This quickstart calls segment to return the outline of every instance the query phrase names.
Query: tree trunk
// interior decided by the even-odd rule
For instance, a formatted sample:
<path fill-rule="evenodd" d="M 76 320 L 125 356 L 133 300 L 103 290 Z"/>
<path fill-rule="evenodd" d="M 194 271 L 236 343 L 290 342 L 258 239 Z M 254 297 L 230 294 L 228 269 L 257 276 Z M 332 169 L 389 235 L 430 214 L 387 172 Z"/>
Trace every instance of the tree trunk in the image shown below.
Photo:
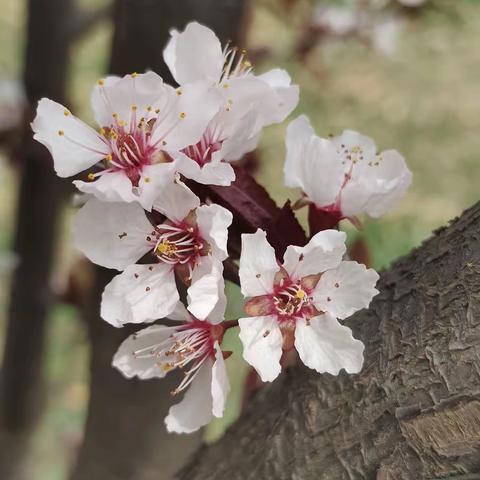
<path fill-rule="evenodd" d="M 171 478 L 198 446 L 201 440 L 200 434 L 183 436 L 168 434 L 163 421 L 170 405 L 178 400 L 171 397 L 170 393 L 181 380 L 178 376 L 170 374 L 166 379 L 145 381 L 128 380 L 110 366 L 112 357 L 122 341 L 135 330 L 142 327 L 115 329 L 99 318 L 100 295 L 105 285 L 112 277 L 113 273 L 96 266 L 95 271 L 95 286 L 86 314 L 92 346 L 91 363 L 90 399 L 85 437 L 71 480 L 162 480 Z M 162 59 L 162 51 L 169 37 L 170 27 L 183 28 L 188 21 L 196 19 L 214 28 L 221 38 L 238 38 L 247 3 L 243 0 L 182 0 L 117 0 L 115 7 L 115 30 L 112 50 L 110 72 L 121 75 L 134 71 L 141 72 L 151 69 L 157 72 L 167 81 L 173 81 Z"/>
<path fill-rule="evenodd" d="M 55 247 L 56 230 L 64 184 L 58 179 L 53 171 L 51 157 L 45 148 L 33 140 L 30 124 L 37 101 L 44 95 L 61 102 L 65 100 L 68 51 L 70 37 L 66 23 L 72 11 L 72 0 L 29 0 L 28 7 L 27 40 L 24 83 L 30 108 L 25 114 L 21 141 L 15 156 L 20 170 L 20 183 L 17 203 L 16 226 L 14 249 L 19 258 L 19 265 L 13 274 L 1 382 L 0 451 L 0 478 L 11 478 L 21 462 L 29 436 L 42 410 L 42 365 L 46 318 L 52 299 L 49 280 Z"/>
<path fill-rule="evenodd" d="M 379 283 L 380 294 L 373 301 L 370 309 L 361 311 L 346 322 L 366 345 L 364 369 L 360 374 L 351 376 L 342 374 L 338 377 L 317 374 L 302 366 L 292 368 L 271 386 L 264 388 L 250 404 L 242 417 L 217 444 L 200 450 L 195 459 L 178 477 L 185 480 L 222 479 L 328 480 L 355 479 L 401 480 L 448 478 L 480 479 L 480 203 L 467 211 L 449 226 L 436 232 L 432 238 L 384 272 Z"/>

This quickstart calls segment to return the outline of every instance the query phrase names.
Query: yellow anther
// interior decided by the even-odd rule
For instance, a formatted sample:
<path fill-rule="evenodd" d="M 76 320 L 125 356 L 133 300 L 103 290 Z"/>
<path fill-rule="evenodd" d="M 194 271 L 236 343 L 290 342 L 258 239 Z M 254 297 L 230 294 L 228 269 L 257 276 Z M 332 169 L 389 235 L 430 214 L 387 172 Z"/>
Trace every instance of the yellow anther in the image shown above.
<path fill-rule="evenodd" d="M 98 85 L 102 86 L 104 85 L 104 81 L 103 79 L 99 79 L 97 83 L 98 83 Z"/>
<path fill-rule="evenodd" d="M 138 74 L 137 72 L 133 72 L 132 74 L 131 72 L 131 77 L 134 78 L 135 78 L 139 75 Z"/>
<path fill-rule="evenodd" d="M 71 115 L 70 114 L 70 111 L 67 109 L 64 110 L 64 115 L 67 116 Z"/>
<path fill-rule="evenodd" d="M 359 146 L 355 146 L 351 148 L 351 152 L 354 153 L 360 153 L 361 151 L 361 147 Z"/>
<path fill-rule="evenodd" d="M 250 68 L 252 65 L 250 61 L 246 60 L 243 62 L 243 66 L 247 68 Z"/>
<path fill-rule="evenodd" d="M 149 111 L 149 113 L 152 109 L 152 106 L 148 105 L 150 106 L 147 106 L 147 111 Z"/>
<path fill-rule="evenodd" d="M 167 241 L 162 241 L 157 247 L 157 249 L 158 253 L 169 256 L 170 255 L 174 254 L 177 249 L 176 245 L 171 243 Z"/>
<path fill-rule="evenodd" d="M 58 130 L 58 134 L 59 136 L 63 136 L 64 135 L 64 131 L 62 130 Z"/>
<path fill-rule="evenodd" d="M 229 88 L 229 84 L 228 83 L 224 83 L 223 86 L 224 90 L 225 89 Z"/>
<path fill-rule="evenodd" d="M 126 126 L 126 122 L 122 120 L 121 120 L 118 122 L 119 126 L 123 127 Z"/>
<path fill-rule="evenodd" d="M 105 157 L 105 159 L 107 162 L 111 162 L 112 160 L 112 156 L 113 155 L 109 154 Z"/>
<path fill-rule="evenodd" d="M 89 173 L 87 176 L 88 180 L 92 181 L 95 180 L 95 175 L 93 173 Z"/>
<path fill-rule="evenodd" d="M 137 106 L 136 105 L 132 105 L 131 108 L 132 111 L 136 111 L 137 110 Z"/>
<path fill-rule="evenodd" d="M 181 112 L 179 116 L 180 116 L 181 120 L 182 119 L 186 118 L 186 114 L 185 112 Z"/>
<path fill-rule="evenodd" d="M 105 130 L 104 128 L 100 128 L 99 131 L 98 131 L 101 136 L 104 136 L 105 134 Z"/>
<path fill-rule="evenodd" d="M 150 177 L 144 177 L 144 181 L 145 183 L 149 183 L 151 181 Z"/>
<path fill-rule="evenodd" d="M 183 93 L 181 89 L 177 89 L 176 92 L 176 94 L 179 96 L 183 94 L 181 93 Z"/>
<path fill-rule="evenodd" d="M 298 299 L 302 299 L 305 298 L 306 294 L 306 293 L 303 289 L 299 289 L 296 293 L 295 297 Z"/>
<path fill-rule="evenodd" d="M 112 113 L 112 117 L 116 119 L 117 117 L 118 119 L 118 113 L 114 113 L 116 112 Z"/>
<path fill-rule="evenodd" d="M 155 111 L 156 114 L 160 113 L 160 109 L 158 107 Z"/>

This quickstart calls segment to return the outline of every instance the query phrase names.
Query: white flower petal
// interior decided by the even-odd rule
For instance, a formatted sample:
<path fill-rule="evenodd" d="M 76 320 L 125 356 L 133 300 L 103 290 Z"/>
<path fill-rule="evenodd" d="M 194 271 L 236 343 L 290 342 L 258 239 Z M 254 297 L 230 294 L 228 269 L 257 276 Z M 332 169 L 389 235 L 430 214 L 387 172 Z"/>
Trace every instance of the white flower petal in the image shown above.
<path fill-rule="evenodd" d="M 165 86 L 165 100 L 151 137 L 151 143 L 162 145 L 166 151 L 178 151 L 190 145 L 196 144 L 201 138 L 210 121 L 218 111 L 220 104 L 220 96 L 205 82 L 190 83 L 176 90 L 169 86 Z"/>
<path fill-rule="evenodd" d="M 228 136 L 224 141 L 221 149 L 213 154 L 213 159 L 228 161 L 235 161 L 240 159 L 247 153 L 255 149 L 259 140 L 260 134 L 258 126 L 259 118 L 258 112 L 253 109 L 248 112 L 236 121 L 232 127 Z"/>
<path fill-rule="evenodd" d="M 303 363 L 320 373 L 329 373 L 336 376 L 343 367 L 348 373 L 358 373 L 362 368 L 364 346 L 362 342 L 353 338 L 351 330 L 347 327 L 340 325 L 336 318 L 328 314 L 323 314 L 310 319 L 309 326 L 304 319 L 297 321 L 295 333 L 295 346 Z"/>
<path fill-rule="evenodd" d="M 221 76 L 224 62 L 221 43 L 212 30 L 196 22 L 192 22 L 188 24 L 183 32 L 171 31 L 172 38 L 164 51 L 164 59 L 177 83 L 181 85 L 188 83 L 207 79 L 215 83 L 219 81 Z"/>
<path fill-rule="evenodd" d="M 335 146 L 330 140 L 322 139 L 313 134 L 312 128 L 306 116 L 301 116 L 288 125 L 286 139 L 287 155 L 284 169 L 286 185 L 292 187 L 300 187 L 312 202 L 318 207 L 323 207 L 333 204 L 337 198 L 344 180 L 344 168 Z"/>
<path fill-rule="evenodd" d="M 233 168 L 229 163 L 218 161 L 212 161 L 201 166 L 182 152 L 172 152 L 171 155 L 175 160 L 176 171 L 188 178 L 205 185 L 214 185 L 229 186 L 235 179 L 235 174 Z"/>
<path fill-rule="evenodd" d="M 138 201 L 146 210 L 151 211 L 153 204 L 158 201 L 159 196 L 159 192 L 163 192 L 163 190 L 173 183 L 175 171 L 173 163 L 159 163 L 156 164 L 145 166 L 142 171 L 138 187 Z"/>
<path fill-rule="evenodd" d="M 182 301 L 178 301 L 175 307 L 172 312 L 167 316 L 170 320 L 186 322 L 190 322 L 192 321 L 192 317 L 191 315 L 186 308 Z"/>
<path fill-rule="evenodd" d="M 194 317 L 200 320 L 207 320 L 211 323 L 218 323 L 223 322 L 227 300 L 224 292 L 223 265 L 209 256 L 203 256 L 193 271 L 191 285 L 187 290 L 188 298 L 188 309 Z"/>
<path fill-rule="evenodd" d="M 56 173 L 61 177 L 67 177 L 72 176 L 89 168 L 107 156 L 111 151 L 96 131 L 74 116 L 62 105 L 46 98 L 39 100 L 36 116 L 31 126 L 34 133 L 34 139 L 43 144 L 49 151 L 52 156 Z"/>
<path fill-rule="evenodd" d="M 73 183 L 81 192 L 93 195 L 99 199 L 106 202 L 131 202 L 136 201 L 138 197 L 133 193 L 131 181 L 123 171 L 118 171 L 114 172 L 106 172 L 104 173 L 94 181 L 85 182 L 80 180 L 73 181 Z"/>
<path fill-rule="evenodd" d="M 296 108 L 299 100 L 299 89 L 298 85 L 291 85 L 291 78 L 285 70 L 276 68 L 256 77 L 268 84 L 271 88 L 271 94 L 264 99 L 263 118 L 263 125 L 265 126 L 283 122 L 288 115 Z"/>
<path fill-rule="evenodd" d="M 346 238 L 346 233 L 335 230 L 325 230 L 314 235 L 305 247 L 291 246 L 288 247 L 284 256 L 284 267 L 289 274 L 294 279 L 300 279 L 308 275 L 321 273 L 327 270 L 337 267 L 340 263 L 346 250 L 345 242 Z"/>
<path fill-rule="evenodd" d="M 186 185 L 179 181 L 172 182 L 165 184 L 157 193 L 157 197 L 153 204 L 153 208 L 163 214 L 169 219 L 175 221 L 180 222 L 186 218 L 191 211 L 197 208 L 200 204 L 200 200 Z"/>
<path fill-rule="evenodd" d="M 376 271 L 372 269 L 368 269 L 362 264 L 352 261 L 343 261 L 336 269 L 325 272 L 321 277 L 319 282 L 315 288 L 313 293 L 313 297 L 315 305 L 319 310 L 329 313 L 338 318 L 343 319 L 348 317 L 358 310 L 368 307 L 372 299 L 378 292 L 375 285 L 379 277 Z"/>
<path fill-rule="evenodd" d="M 174 328 L 161 325 L 153 325 L 129 336 L 120 346 L 113 358 L 112 366 L 116 368 L 127 378 L 132 378 L 136 376 L 141 379 L 162 378 L 166 375 L 168 369 L 163 368 L 157 356 L 152 355 L 140 354 L 135 355 L 135 353 L 161 343 L 168 339 L 174 330 Z"/>
<path fill-rule="evenodd" d="M 210 246 L 212 256 L 218 260 L 223 261 L 228 257 L 227 245 L 228 235 L 228 229 L 232 222 L 233 216 L 231 212 L 225 208 L 215 204 L 199 206 L 196 211 L 197 222 L 200 234 L 203 239 L 207 241 Z"/>
<path fill-rule="evenodd" d="M 300 174 L 303 169 L 303 160 L 305 147 L 315 135 L 314 129 L 306 115 L 301 115 L 289 123 L 286 133 L 286 158 L 284 166 L 284 182 L 286 186 L 293 188 L 299 187 L 304 189 L 303 177 Z"/>
<path fill-rule="evenodd" d="M 102 295 L 101 310 L 101 317 L 109 323 L 117 327 L 121 327 L 126 323 L 135 323 L 150 322 L 168 316 L 174 309 L 179 299 L 174 274 L 170 265 L 160 264 L 153 265 L 133 265 L 126 268 L 124 272 L 116 276 L 106 287 Z"/>
<path fill-rule="evenodd" d="M 280 360 L 282 355 L 282 351 L 283 337 L 275 316 L 260 316 L 256 317 L 240 318 L 239 323 L 240 331 L 239 336 L 243 346 L 243 357 L 250 365 L 254 367 L 264 382 L 272 381 L 280 374 L 281 370 Z"/>
<path fill-rule="evenodd" d="M 171 407 L 168 416 L 164 419 L 168 432 L 185 433 L 192 433 L 210 422 L 213 416 L 212 411 L 213 402 L 212 397 L 212 371 L 213 359 L 207 359 L 200 369 L 181 402 Z"/>
<path fill-rule="evenodd" d="M 254 126 L 253 133 L 258 133 L 265 125 L 269 112 L 264 111 L 270 108 L 268 101 L 274 94 L 273 89 L 265 82 L 251 75 L 242 77 L 230 78 L 222 82 L 218 89 L 218 93 L 222 99 L 222 108 L 218 114 L 217 122 L 222 128 L 228 132 L 246 115 L 251 115 L 255 120 L 254 124 L 248 126 L 250 131 Z"/>
<path fill-rule="evenodd" d="M 211 391 L 213 403 L 212 406 L 212 412 L 215 417 L 219 418 L 223 417 L 227 397 L 230 391 L 230 385 L 222 351 L 217 341 L 215 343 L 215 361 L 212 370 L 212 378 Z"/>
<path fill-rule="evenodd" d="M 364 184 L 370 193 L 365 209 L 366 213 L 372 217 L 377 218 L 387 212 L 404 194 L 411 184 L 412 178 L 412 174 L 408 168 L 404 159 L 396 150 L 389 150 L 381 153 L 377 166 L 375 161 L 370 167 L 370 175 L 365 176 Z"/>
<path fill-rule="evenodd" d="M 112 203 L 102 202 L 92 196 L 75 216 L 73 224 L 73 234 L 75 246 L 88 258 L 93 262 L 104 267 L 122 270 L 138 260 L 152 248 L 152 244 L 145 239 L 152 230 L 152 226 L 145 215 L 145 211 L 136 203 Z"/>
<path fill-rule="evenodd" d="M 266 233 L 259 228 L 255 234 L 242 234 L 242 247 L 239 272 L 242 294 L 247 297 L 257 296 L 267 294 L 271 292 L 273 288 L 274 280 L 276 274 L 280 269 L 276 259 L 275 252 L 266 239 Z"/>
<path fill-rule="evenodd" d="M 360 147 L 362 151 L 362 156 L 365 158 L 373 158 L 376 153 L 376 145 L 374 141 L 369 137 L 362 135 L 356 131 L 348 130 L 344 130 L 340 136 L 335 137 L 331 140 L 335 147 L 342 151 L 346 150 L 350 150 Z"/>
<path fill-rule="evenodd" d="M 118 120 L 123 120 L 129 125 L 134 114 L 139 119 L 146 114 L 148 107 L 156 107 L 161 99 L 162 92 L 166 87 L 161 77 L 152 71 L 141 74 L 129 74 L 122 77 L 111 76 L 104 79 L 102 85 L 97 84 L 93 89 L 91 102 L 95 118 L 98 124 L 102 127 L 108 127 L 113 124 L 117 124 L 112 114 L 116 114 Z M 134 107 L 135 111 L 131 108 Z"/>

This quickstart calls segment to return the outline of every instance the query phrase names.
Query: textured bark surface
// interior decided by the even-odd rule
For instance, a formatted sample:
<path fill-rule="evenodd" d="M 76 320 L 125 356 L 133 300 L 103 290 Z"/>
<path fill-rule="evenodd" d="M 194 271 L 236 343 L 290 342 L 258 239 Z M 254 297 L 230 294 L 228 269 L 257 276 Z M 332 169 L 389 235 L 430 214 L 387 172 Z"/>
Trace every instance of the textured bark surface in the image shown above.
<path fill-rule="evenodd" d="M 480 204 L 476 204 L 450 225 L 436 232 L 432 238 L 384 272 L 379 283 L 380 294 L 375 298 L 369 310 L 360 312 L 346 322 L 366 345 L 366 357 L 363 371 L 357 375 L 323 376 L 299 366 L 289 370 L 271 386 L 264 389 L 250 404 L 241 418 L 215 446 L 201 448 L 194 460 L 178 477 L 187 480 L 222 479 L 330 480 L 357 479 L 402 480 L 447 478 L 480 479 L 480 403 Z"/>

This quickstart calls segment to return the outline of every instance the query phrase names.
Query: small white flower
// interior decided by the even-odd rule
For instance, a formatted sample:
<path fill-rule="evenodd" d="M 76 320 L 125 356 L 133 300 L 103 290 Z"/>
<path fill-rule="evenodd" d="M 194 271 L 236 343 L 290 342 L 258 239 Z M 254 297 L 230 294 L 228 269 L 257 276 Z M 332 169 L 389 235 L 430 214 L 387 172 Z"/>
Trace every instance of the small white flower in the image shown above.
<path fill-rule="evenodd" d="M 168 431 L 179 433 L 190 433 L 209 423 L 213 417 L 222 417 L 227 396 L 230 390 L 230 386 L 224 361 L 224 354 L 220 347 L 225 329 L 221 323 L 224 318 L 225 302 L 203 322 L 189 314 L 183 305 L 179 302 L 169 319 L 181 321 L 178 326 L 169 326 L 155 325 L 144 329 L 126 339 L 122 344 L 113 359 L 113 365 L 129 378 L 136 376 L 141 379 L 162 378 L 170 371 L 177 368 L 184 369 L 185 375 L 180 384 L 171 394 L 176 395 L 188 388 L 181 402 L 171 407 L 165 421 Z M 219 294 L 223 295 L 223 279 L 218 279 Z"/>
<path fill-rule="evenodd" d="M 171 154 L 199 140 L 209 121 L 218 110 L 218 99 L 210 93 L 205 83 L 185 86 L 180 96 L 174 88 L 163 83 L 161 77 L 151 71 L 144 74 L 133 74 L 122 77 L 109 77 L 99 81 L 92 94 L 92 104 L 96 121 L 100 128 L 97 132 L 73 115 L 64 106 L 45 98 L 40 100 L 32 128 L 35 133 L 34 138 L 47 147 L 52 155 L 56 172 L 60 177 L 69 177 L 91 168 L 87 182 L 75 181 L 75 185 L 83 192 L 92 194 L 105 201 L 139 201 L 145 209 L 150 210 L 158 189 L 171 180 L 174 173 Z"/>
<path fill-rule="evenodd" d="M 365 212 L 372 217 L 379 217 L 392 207 L 397 200 L 405 193 L 411 183 L 412 176 L 402 156 L 396 150 L 388 150 L 381 153 L 376 153 L 376 146 L 373 140 L 354 131 L 346 130 L 340 136 L 325 140 L 316 136 L 307 117 L 303 115 L 288 124 L 286 140 L 287 153 L 284 171 L 286 185 L 290 187 L 300 187 L 306 196 L 318 209 L 337 214 L 341 218 L 350 218 Z"/>
<path fill-rule="evenodd" d="M 355 262 L 342 260 L 345 250 L 345 233 L 334 230 L 327 230 L 317 233 L 305 247 L 289 246 L 285 252 L 283 266 L 279 265 L 263 231 L 258 229 L 255 234 L 243 234 L 239 273 L 243 296 L 250 297 L 245 306 L 245 311 L 252 317 L 239 319 L 240 336 L 244 349 L 244 359 L 256 369 L 263 381 L 273 381 L 281 371 L 280 360 L 283 349 L 296 348 L 304 364 L 321 373 L 326 372 L 336 375 L 343 368 L 350 373 L 359 373 L 363 362 L 363 343 L 353 338 L 349 328 L 338 323 L 337 319 L 344 319 L 360 309 L 368 306 L 373 296 L 379 293 L 374 287 L 379 277 L 375 271 Z"/>
<path fill-rule="evenodd" d="M 228 162 L 237 160 L 256 147 L 262 128 L 272 124 L 282 122 L 295 107 L 298 102 L 298 87 L 292 85 L 289 75 L 283 70 L 275 69 L 258 76 L 253 75 L 251 65 L 246 58 L 246 52 L 226 46 L 223 50 L 220 41 L 210 29 L 195 22 L 188 24 L 183 32 L 171 31 L 172 37 L 164 52 L 164 58 L 174 78 L 182 87 L 192 82 L 208 82 L 220 99 L 221 108 L 209 124 L 200 141 L 189 146 L 176 155 L 178 171 L 187 177 L 205 184 L 228 185 L 235 179 L 233 170 Z"/>
<path fill-rule="evenodd" d="M 188 284 L 189 310 L 198 318 L 203 319 L 211 313 L 219 301 L 217 283 L 223 272 L 222 262 L 227 256 L 227 244 L 228 228 L 232 220 L 231 212 L 217 205 L 200 205 L 199 199 L 182 183 L 172 182 L 164 187 L 154 203 L 152 214 L 166 218 L 151 223 L 138 203 L 102 202 L 95 198 L 90 198 L 77 214 L 74 223 L 74 236 L 76 245 L 90 260 L 99 265 L 123 271 L 106 286 L 102 299 L 100 316 L 113 325 L 119 327 L 126 323 L 138 323 L 156 320 L 170 314 L 179 299 L 175 278 L 175 274 Z M 138 260 L 148 254 L 147 264 L 135 264 Z"/>

